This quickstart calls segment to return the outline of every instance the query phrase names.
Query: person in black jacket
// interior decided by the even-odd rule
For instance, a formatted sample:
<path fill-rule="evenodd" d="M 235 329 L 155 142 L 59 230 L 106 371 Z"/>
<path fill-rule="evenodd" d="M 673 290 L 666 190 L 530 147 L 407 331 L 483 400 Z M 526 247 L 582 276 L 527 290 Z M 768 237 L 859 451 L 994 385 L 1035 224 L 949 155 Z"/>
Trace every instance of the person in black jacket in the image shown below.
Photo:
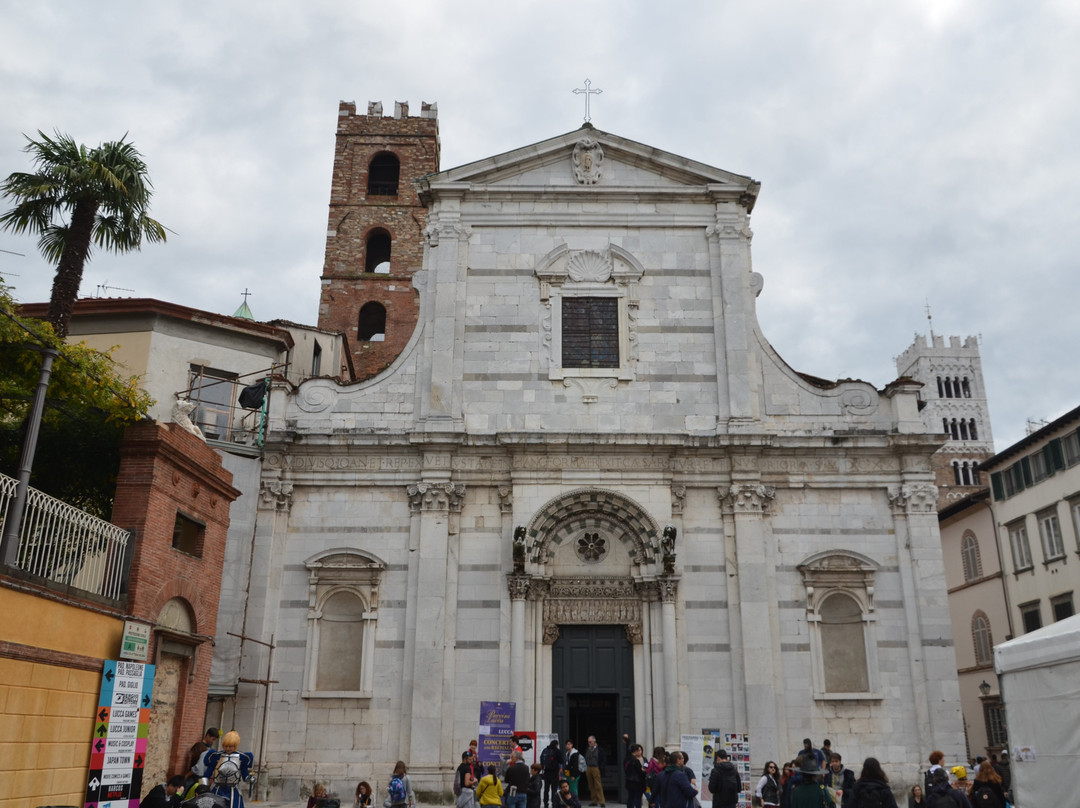
<path fill-rule="evenodd" d="M 166 783 L 159 784 L 149 791 L 145 797 L 141 800 L 140 805 L 149 808 L 176 808 L 180 805 L 181 799 L 177 794 L 183 791 L 186 781 L 184 775 L 175 775 Z"/>
<path fill-rule="evenodd" d="M 1005 808 L 1006 798 L 1001 779 L 997 772 L 989 761 L 985 761 L 980 764 L 973 783 L 969 799 L 976 808 Z"/>
<path fill-rule="evenodd" d="M 629 744 L 629 737 L 624 735 L 624 741 L 627 745 L 627 753 L 623 765 L 625 786 L 627 790 L 626 808 L 641 808 L 642 800 L 646 787 L 646 780 L 644 754 L 643 747 L 639 744 Z"/>
<path fill-rule="evenodd" d="M 742 788 L 742 782 L 734 765 L 730 762 L 727 750 L 721 749 L 716 752 L 712 770 L 709 779 L 709 788 L 712 795 L 712 808 L 733 808 L 737 805 Z"/>
<path fill-rule="evenodd" d="M 948 772 L 942 767 L 933 770 L 932 779 L 932 787 L 926 796 L 927 808 L 972 808 L 970 801 L 964 793 L 950 786 Z"/>
<path fill-rule="evenodd" d="M 673 751 L 669 756 L 667 766 L 661 776 L 659 788 L 660 788 L 659 803 L 662 808 L 692 808 L 694 799 L 699 793 L 691 784 L 684 769 L 685 765 L 685 757 L 681 751 Z"/>
<path fill-rule="evenodd" d="M 876 758 L 870 757 L 865 759 L 859 778 L 852 789 L 850 804 L 851 808 L 866 808 L 870 806 L 877 808 L 898 808 L 894 795 L 888 784 L 888 779 Z M 848 798 L 846 792 L 842 798 Z"/>
<path fill-rule="evenodd" d="M 540 759 L 544 787 L 543 792 L 543 802 L 544 808 L 548 808 L 553 802 L 555 794 L 559 789 L 560 774 L 564 763 L 564 757 L 558 740 L 552 740 L 548 746 L 541 752 Z"/>

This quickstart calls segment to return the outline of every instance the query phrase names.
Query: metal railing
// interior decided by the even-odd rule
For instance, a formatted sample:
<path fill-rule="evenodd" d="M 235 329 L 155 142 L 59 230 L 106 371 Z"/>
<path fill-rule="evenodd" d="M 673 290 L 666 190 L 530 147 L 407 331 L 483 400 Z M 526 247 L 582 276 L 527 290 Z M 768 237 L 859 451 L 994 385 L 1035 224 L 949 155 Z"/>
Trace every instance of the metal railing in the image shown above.
<path fill-rule="evenodd" d="M 126 554 L 132 533 L 30 487 L 20 532 L 16 568 L 36 576 L 107 598 L 118 599 L 124 594 L 127 570 Z M 6 519 L 9 507 L 13 507 L 17 483 L 14 479 L 0 473 L 0 528 Z"/>

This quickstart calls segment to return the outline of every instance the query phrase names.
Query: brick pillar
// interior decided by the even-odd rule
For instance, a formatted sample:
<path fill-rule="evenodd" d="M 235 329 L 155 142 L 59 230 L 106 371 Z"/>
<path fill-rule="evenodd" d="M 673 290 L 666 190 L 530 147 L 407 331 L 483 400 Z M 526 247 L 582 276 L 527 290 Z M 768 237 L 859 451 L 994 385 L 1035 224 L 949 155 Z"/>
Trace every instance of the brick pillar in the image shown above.
<path fill-rule="evenodd" d="M 175 425 L 147 422 L 131 426 L 125 434 L 112 518 L 113 524 L 136 531 L 129 581 L 127 611 L 131 617 L 157 626 L 161 621 L 163 606 L 174 600 L 188 613 L 173 620 L 174 629 L 154 631 L 151 662 L 156 662 L 166 641 L 191 651 L 181 680 L 171 745 L 167 757 L 169 774 L 185 772 L 187 748 L 202 736 L 212 651 L 211 641 L 215 635 L 230 504 L 242 493 L 231 485 L 232 475 L 222 467 L 221 457 L 202 440 Z M 173 545 L 179 515 L 189 528 L 179 548 Z"/>

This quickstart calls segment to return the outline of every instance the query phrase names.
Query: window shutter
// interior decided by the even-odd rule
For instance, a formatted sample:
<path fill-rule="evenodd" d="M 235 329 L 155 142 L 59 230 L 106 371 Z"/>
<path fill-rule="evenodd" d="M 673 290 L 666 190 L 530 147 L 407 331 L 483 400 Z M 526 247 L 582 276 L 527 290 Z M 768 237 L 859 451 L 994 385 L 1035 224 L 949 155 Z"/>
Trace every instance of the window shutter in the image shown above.
<path fill-rule="evenodd" d="M 1033 478 L 1030 461 L 1029 457 L 1025 456 L 1018 462 L 1023 475 L 1023 485 L 1030 488 L 1033 484 Z"/>
<path fill-rule="evenodd" d="M 1046 459 L 1047 468 L 1050 473 L 1061 470 L 1065 468 L 1064 457 L 1061 441 L 1058 437 L 1048 443 L 1044 450 Z"/>
<path fill-rule="evenodd" d="M 991 484 L 993 495 L 995 501 L 1003 501 L 1005 498 L 1003 481 L 1001 472 L 995 472 L 991 474 Z"/>

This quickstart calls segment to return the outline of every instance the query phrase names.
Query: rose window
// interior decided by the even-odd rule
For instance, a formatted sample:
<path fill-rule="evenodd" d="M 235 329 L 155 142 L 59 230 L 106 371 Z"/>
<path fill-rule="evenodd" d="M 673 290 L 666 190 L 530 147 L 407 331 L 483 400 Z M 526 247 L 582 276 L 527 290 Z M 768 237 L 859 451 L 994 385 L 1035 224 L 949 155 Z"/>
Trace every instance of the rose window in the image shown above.
<path fill-rule="evenodd" d="M 596 562 L 602 559 L 607 553 L 607 545 L 606 540 L 599 533 L 595 532 L 592 533 L 586 532 L 577 540 L 576 549 L 576 553 L 581 560 L 587 562 Z"/>

